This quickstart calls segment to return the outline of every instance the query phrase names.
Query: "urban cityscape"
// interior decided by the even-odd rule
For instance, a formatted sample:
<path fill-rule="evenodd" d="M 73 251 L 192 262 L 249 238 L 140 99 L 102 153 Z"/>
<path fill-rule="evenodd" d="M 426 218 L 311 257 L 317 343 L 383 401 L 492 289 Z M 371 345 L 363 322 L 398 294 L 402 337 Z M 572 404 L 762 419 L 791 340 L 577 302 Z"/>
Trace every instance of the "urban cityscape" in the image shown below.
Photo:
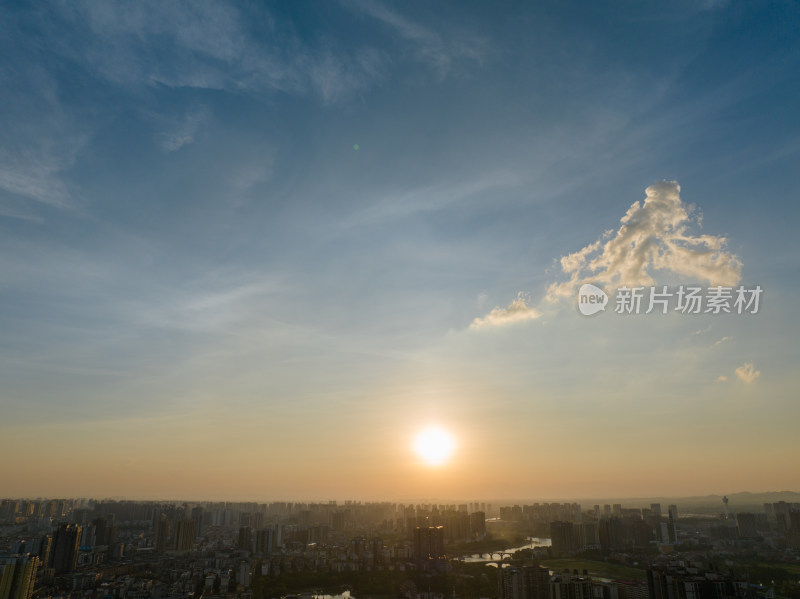
<path fill-rule="evenodd" d="M 800 597 L 800 500 L 798 493 L 772 493 L 759 498 L 788 498 L 756 505 L 757 495 L 741 493 L 713 504 L 712 497 L 688 499 L 690 503 L 635 506 L 635 502 L 587 505 L 575 502 L 518 504 L 471 502 L 456 504 L 406 504 L 386 502 L 167 502 L 83 499 L 3 499 L 0 506 L 0 599 L 25 599 L 51 597 L 114 599 L 222 598 L 250 599 L 337 597 L 416 599 L 636 599 Z"/>

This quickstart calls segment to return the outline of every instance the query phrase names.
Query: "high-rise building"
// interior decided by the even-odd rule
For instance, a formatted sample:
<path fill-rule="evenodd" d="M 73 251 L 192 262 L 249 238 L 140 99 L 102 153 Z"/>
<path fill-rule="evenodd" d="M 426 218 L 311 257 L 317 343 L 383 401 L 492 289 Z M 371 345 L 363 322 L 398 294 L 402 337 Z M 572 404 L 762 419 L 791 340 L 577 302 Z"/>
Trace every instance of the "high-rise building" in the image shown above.
<path fill-rule="evenodd" d="M 92 547 L 97 544 L 96 541 L 96 535 L 95 526 L 91 524 L 82 526 L 81 538 L 79 545 L 85 547 Z"/>
<path fill-rule="evenodd" d="M 27 554 L 4 557 L 0 557 L 0 599 L 30 599 L 33 593 L 36 576 L 40 563 L 39 557 Z"/>
<path fill-rule="evenodd" d="M 486 534 L 486 514 L 482 511 L 477 511 L 470 514 L 470 531 L 473 538 L 482 539 Z"/>
<path fill-rule="evenodd" d="M 677 532 L 678 510 L 677 505 L 672 504 L 668 508 L 668 524 L 669 540 L 670 544 L 676 544 L 678 541 L 677 536 Z"/>
<path fill-rule="evenodd" d="M 49 562 L 50 555 L 52 548 L 52 544 L 53 540 L 51 534 L 45 534 L 32 542 L 30 545 L 30 553 L 39 557 L 39 561 L 40 567 L 45 567 Z"/>
<path fill-rule="evenodd" d="M 566 555 L 575 552 L 577 548 L 574 526 L 572 522 L 558 521 L 550 522 L 550 527 L 553 555 Z"/>
<path fill-rule="evenodd" d="M 615 517 L 601 520 L 599 528 L 599 538 L 602 550 L 619 550 L 623 549 L 625 545 L 626 529 L 623 519 Z"/>
<path fill-rule="evenodd" d="M 116 528 L 114 525 L 113 515 L 111 518 L 100 517 L 95 519 L 92 523 L 94 527 L 95 537 L 96 544 L 102 546 L 108 546 L 113 544 L 116 539 Z"/>
<path fill-rule="evenodd" d="M 8 599 L 13 584 L 16 571 L 16 559 L 9 557 L 0 558 L 0 599 Z"/>
<path fill-rule="evenodd" d="M 167 546 L 169 535 L 169 522 L 166 516 L 162 514 L 156 525 L 155 550 L 159 553 L 163 553 L 167 550 Z"/>
<path fill-rule="evenodd" d="M 664 566 L 649 568 L 647 574 L 649 595 L 650 599 L 670 599 L 689 598 L 706 599 L 729 599 L 750 597 L 748 583 L 717 572 L 706 572 L 688 565 L 676 565 Z"/>
<path fill-rule="evenodd" d="M 577 529 L 578 539 L 578 550 L 585 550 L 593 548 L 599 548 L 599 532 L 598 523 L 595 521 L 587 521 L 579 524 Z"/>
<path fill-rule="evenodd" d="M 245 587 L 249 587 L 251 583 L 251 567 L 250 563 L 246 561 L 242 561 L 239 565 L 238 572 L 237 570 L 236 580 L 238 584 Z"/>
<path fill-rule="evenodd" d="M 241 526 L 239 529 L 238 539 L 238 543 L 237 545 L 240 550 L 244 550 L 249 551 L 252 549 L 252 530 L 247 526 Z"/>
<path fill-rule="evenodd" d="M 190 551 L 193 547 L 196 535 L 195 534 L 195 521 L 192 519 L 178 520 L 176 527 L 174 546 L 176 551 Z"/>
<path fill-rule="evenodd" d="M 736 514 L 736 518 L 739 535 L 742 538 L 752 539 L 758 537 L 755 514 L 751 513 L 740 512 Z"/>
<path fill-rule="evenodd" d="M 529 565 L 518 568 L 503 568 L 500 572 L 500 599 L 549 599 L 549 569 L 535 565 Z"/>
<path fill-rule="evenodd" d="M 202 536 L 203 532 L 203 525 L 204 511 L 202 506 L 194 506 L 191 511 L 191 517 L 195 522 L 195 531 L 198 536 Z"/>
<path fill-rule="evenodd" d="M 257 553 L 264 555 L 271 553 L 273 551 L 274 535 L 273 529 L 269 528 L 267 529 L 263 529 L 256 531 L 255 537 L 254 550 Z"/>
<path fill-rule="evenodd" d="M 53 542 L 53 548 L 51 552 L 50 563 L 50 567 L 54 568 L 56 574 L 66 573 L 74 570 L 77 563 L 78 551 L 82 530 L 82 526 L 62 523 L 54 533 Z"/>
<path fill-rule="evenodd" d="M 778 534 L 782 536 L 787 536 L 791 527 L 791 520 L 790 513 L 793 511 L 800 510 L 800 504 L 792 504 L 784 501 L 780 501 L 772 504 L 773 506 L 773 510 L 777 523 Z"/>
<path fill-rule="evenodd" d="M 550 599 L 593 599 L 592 581 L 585 570 L 583 575 L 577 574 L 577 571 L 571 574 L 568 570 L 563 573 L 554 575 L 550 580 L 549 584 L 550 588 Z"/>
<path fill-rule="evenodd" d="M 789 546 L 796 549 L 800 549 L 800 510 L 793 510 L 789 512 L 789 528 L 787 536 L 787 541 Z"/>
<path fill-rule="evenodd" d="M 439 567 L 445 563 L 446 558 L 444 550 L 444 526 L 431 526 L 429 527 L 416 527 L 414 530 L 414 557 L 419 568 L 424 569 L 434 569 Z"/>

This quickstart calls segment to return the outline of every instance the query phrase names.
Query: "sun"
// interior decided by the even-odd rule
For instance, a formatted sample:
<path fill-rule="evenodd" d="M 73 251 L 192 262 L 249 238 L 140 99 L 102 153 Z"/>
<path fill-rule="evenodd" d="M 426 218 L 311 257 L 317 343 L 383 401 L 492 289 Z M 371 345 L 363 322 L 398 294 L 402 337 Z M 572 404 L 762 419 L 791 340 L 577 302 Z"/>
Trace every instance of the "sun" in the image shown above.
<path fill-rule="evenodd" d="M 439 466 L 445 464 L 450 458 L 455 448 L 455 442 L 451 434 L 441 428 L 435 427 L 428 427 L 417 434 L 415 438 L 413 446 L 416 453 L 427 465 L 434 466 Z"/>

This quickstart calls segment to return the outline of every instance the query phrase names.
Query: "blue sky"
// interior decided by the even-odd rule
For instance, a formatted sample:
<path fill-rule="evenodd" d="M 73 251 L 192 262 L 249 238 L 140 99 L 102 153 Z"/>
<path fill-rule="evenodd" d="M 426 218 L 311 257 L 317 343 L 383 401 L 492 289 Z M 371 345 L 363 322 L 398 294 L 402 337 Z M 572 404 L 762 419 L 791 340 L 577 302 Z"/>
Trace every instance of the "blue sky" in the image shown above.
<path fill-rule="evenodd" d="M 765 465 L 800 449 L 789 423 L 797 419 L 798 159 L 800 148 L 798 6 L 790 2 L 396 3 L 349 1 L 324 3 L 16 3 L 3 5 L 0 142 L 0 448 L 38 447 L 0 472 L 19 495 L 220 496 L 207 485 L 235 471 L 226 487 L 234 497 L 445 496 L 540 497 L 797 489 L 800 477 Z M 635 272 L 656 284 L 759 284 L 766 290 L 759 315 L 580 316 L 575 309 L 573 280 L 560 261 L 601 239 L 627 244 L 620 218 L 666 180 L 681 185 L 668 217 L 687 211 L 672 242 L 692 250 L 669 263 L 673 270 L 644 265 Z M 447 471 L 425 472 L 407 452 L 413 432 L 431 421 L 452 430 L 460 448 Z M 491 313 L 505 315 L 519 297 L 521 319 L 476 326 Z M 480 448 L 493 447 L 508 457 L 499 466 Z M 717 259 L 709 277 L 694 276 L 710 257 Z M 553 284 L 574 300 L 548 301 Z M 651 238 L 663 251 L 669 232 L 657 230 Z M 594 473 L 565 475 L 601 461 Z M 757 377 L 735 374 L 748 363 Z M 732 280 L 711 280 L 726 268 Z M 695 464 L 691 476 L 677 462 Z"/>

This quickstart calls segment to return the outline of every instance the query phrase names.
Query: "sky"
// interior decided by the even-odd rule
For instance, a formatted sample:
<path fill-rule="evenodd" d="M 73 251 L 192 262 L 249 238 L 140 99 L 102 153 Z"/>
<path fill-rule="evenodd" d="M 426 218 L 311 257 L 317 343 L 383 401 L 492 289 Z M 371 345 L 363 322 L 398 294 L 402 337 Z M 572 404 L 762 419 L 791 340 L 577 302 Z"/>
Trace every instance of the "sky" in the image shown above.
<path fill-rule="evenodd" d="M 703 1 L 482 2 L 77 2 L 2 3 L 0 83 L 0 459 L 0 496 L 261 500 L 280 499 L 452 499 L 665 496 L 800 489 L 799 323 L 800 121 L 800 8 L 796 3 Z M 675 304 L 680 287 L 762 290 L 757 310 L 685 313 Z M 449 432 L 455 448 L 449 460 L 429 465 L 413 452 L 415 434 L 432 425 Z M 617 312 L 621 288 L 671 292 L 666 311 Z M 587 282 L 608 294 L 605 309 L 589 317 L 579 311 L 578 290 Z"/>

